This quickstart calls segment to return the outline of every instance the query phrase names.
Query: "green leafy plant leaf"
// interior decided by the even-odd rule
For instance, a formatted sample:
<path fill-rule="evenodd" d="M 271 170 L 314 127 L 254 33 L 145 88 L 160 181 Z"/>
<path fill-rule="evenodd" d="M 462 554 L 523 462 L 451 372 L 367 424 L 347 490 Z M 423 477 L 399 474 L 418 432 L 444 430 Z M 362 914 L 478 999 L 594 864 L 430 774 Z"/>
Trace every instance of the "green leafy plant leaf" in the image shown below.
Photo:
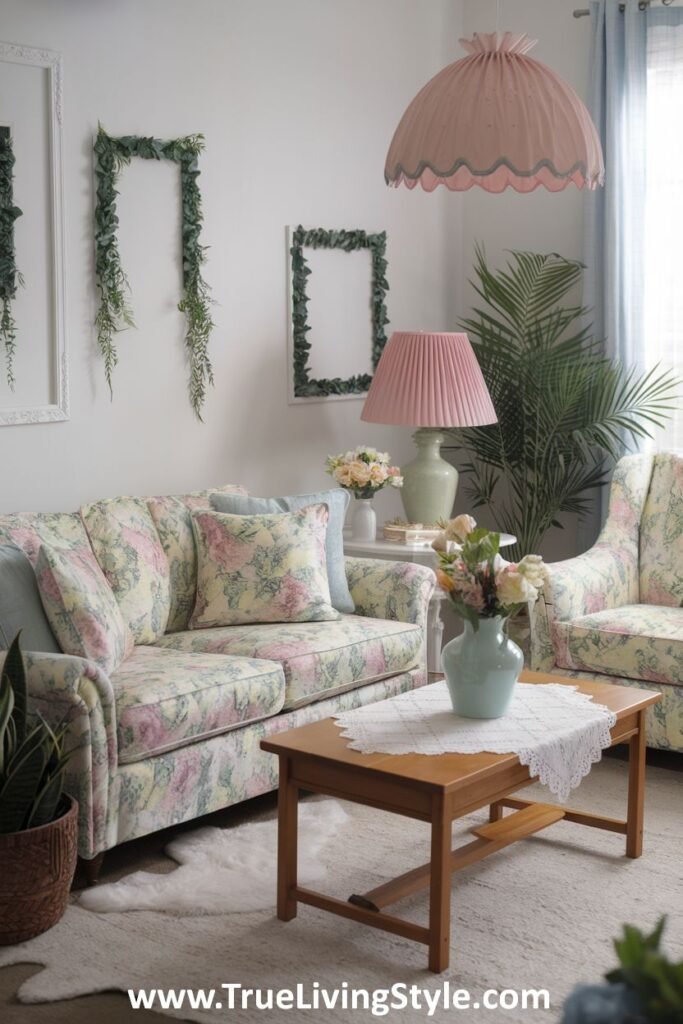
<path fill-rule="evenodd" d="M 372 375 L 364 374 L 345 378 L 311 378 L 309 360 L 311 345 L 307 338 L 309 332 L 307 278 L 312 273 L 304 255 L 304 248 L 341 249 L 346 252 L 368 249 L 371 255 L 372 275 L 371 291 L 372 367 L 376 368 L 387 340 L 385 326 L 389 322 L 385 301 L 389 287 L 386 277 L 386 232 L 368 234 L 361 229 L 349 230 L 305 229 L 300 225 L 294 230 L 290 250 L 292 274 L 292 297 L 293 371 L 295 397 L 308 397 L 366 393 L 371 385 Z"/>
<path fill-rule="evenodd" d="M 203 219 L 202 201 L 197 179 L 199 175 L 198 158 L 204 147 L 203 135 L 197 134 L 168 141 L 148 137 L 128 136 L 113 138 L 100 125 L 94 145 L 96 189 L 95 232 L 95 270 L 100 299 L 95 321 L 98 343 L 104 359 L 105 375 L 111 396 L 113 393 L 113 375 L 118 361 L 115 334 L 135 325 L 128 297 L 130 289 L 122 266 L 117 237 L 116 187 L 121 170 L 135 156 L 147 159 L 168 159 L 178 163 L 180 171 L 181 196 L 183 293 L 177 307 L 186 317 L 185 341 L 190 369 L 188 389 L 191 405 L 200 421 L 208 386 L 214 384 L 213 370 L 208 351 L 209 341 L 214 325 L 211 315 L 212 301 L 201 271 L 206 259 L 206 248 L 199 243 Z"/>
<path fill-rule="evenodd" d="M 476 252 L 474 288 L 477 298 L 472 314 L 460 324 L 471 340 L 498 416 L 498 424 L 450 431 L 453 443 L 470 455 L 464 468 L 467 494 L 475 508 L 487 507 L 497 528 L 517 535 L 518 544 L 505 552 L 513 561 L 528 551 L 536 551 L 548 529 L 559 526 L 565 513 L 586 517 L 592 506 L 590 491 L 607 483 L 610 466 L 623 454 L 628 440 L 648 436 L 653 428 L 664 424 L 674 405 L 681 384 L 673 375 L 654 369 L 642 375 L 607 359 L 587 324 L 588 310 L 568 300 L 582 277 L 583 264 L 557 255 L 513 251 L 505 268 L 495 271 L 490 268 L 481 247 Z"/>
<path fill-rule="evenodd" d="M 11 133 L 0 133 L 0 343 L 4 346 L 7 382 L 11 390 L 15 389 L 14 362 L 16 351 L 16 324 L 12 311 L 12 304 L 16 294 L 18 285 L 23 284 L 23 278 L 16 265 L 14 227 L 16 219 L 22 215 L 22 210 L 13 203 L 13 191 L 15 156 L 13 150 Z"/>

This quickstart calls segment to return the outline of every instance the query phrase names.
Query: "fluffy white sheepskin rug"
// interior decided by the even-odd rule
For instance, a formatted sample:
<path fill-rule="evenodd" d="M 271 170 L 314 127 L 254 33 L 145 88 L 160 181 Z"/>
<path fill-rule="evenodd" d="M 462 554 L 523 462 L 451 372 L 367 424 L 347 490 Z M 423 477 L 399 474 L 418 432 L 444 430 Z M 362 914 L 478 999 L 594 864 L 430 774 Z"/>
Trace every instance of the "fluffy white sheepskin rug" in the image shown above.
<path fill-rule="evenodd" d="M 184 835 L 169 844 L 164 851 L 181 866 L 167 874 L 140 871 L 129 875 L 119 881 L 86 890 L 79 898 L 80 906 L 96 912 L 118 912 L 130 910 L 153 910 L 183 915 L 218 914 L 263 910 L 274 907 L 276 888 L 277 843 L 277 820 L 271 819 L 224 829 L 208 827 Z M 303 885 L 321 884 L 327 872 L 320 856 L 348 819 L 347 813 L 338 802 L 331 800 L 302 802 L 299 809 L 299 878 Z"/>

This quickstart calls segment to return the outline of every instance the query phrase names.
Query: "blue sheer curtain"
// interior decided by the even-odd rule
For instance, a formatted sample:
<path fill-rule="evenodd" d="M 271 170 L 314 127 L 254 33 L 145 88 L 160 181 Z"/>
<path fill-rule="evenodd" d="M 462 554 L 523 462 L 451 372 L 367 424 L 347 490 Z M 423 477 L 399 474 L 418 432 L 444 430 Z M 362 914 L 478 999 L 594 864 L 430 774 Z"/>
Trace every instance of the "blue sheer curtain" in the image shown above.
<path fill-rule="evenodd" d="M 647 28 L 649 12 L 639 11 L 637 0 L 628 0 L 622 13 L 619 0 L 601 0 L 590 4 L 592 39 L 589 109 L 602 139 L 606 169 L 605 186 L 587 197 L 584 239 L 584 260 L 586 267 L 583 302 L 593 308 L 593 321 L 596 335 L 604 339 L 607 354 L 631 365 L 643 367 L 644 253 L 646 170 Z"/>
<path fill-rule="evenodd" d="M 661 183 L 652 162 L 653 101 L 660 113 L 662 102 L 671 105 L 667 138 L 680 135 L 683 118 L 683 105 L 673 93 L 667 100 L 662 90 L 648 103 L 648 77 L 661 59 L 671 67 L 680 66 L 680 42 L 683 29 L 683 8 L 663 7 L 655 2 L 645 11 L 639 10 L 637 0 L 599 0 L 590 4 L 592 37 L 591 72 L 588 106 L 602 139 L 606 169 L 605 186 L 586 197 L 584 232 L 584 303 L 591 307 L 595 335 L 604 340 L 606 354 L 643 372 L 657 363 L 678 370 L 682 341 L 670 341 L 681 284 L 665 287 L 661 266 L 672 264 L 671 273 L 680 275 L 680 259 L 669 255 L 653 244 L 653 192 L 659 194 Z M 682 189 L 669 188 L 672 203 L 663 221 L 659 210 L 657 223 L 669 223 L 675 236 L 674 220 L 683 216 L 683 168 L 677 167 Z M 675 417 L 672 429 L 659 434 L 655 442 L 642 444 L 640 448 L 677 446 L 683 417 Z M 668 341 L 653 315 L 653 294 L 658 306 L 668 306 Z M 584 523 L 578 534 L 582 548 L 592 542 L 599 528 L 599 522 Z M 653 275 L 658 275 L 659 288 L 653 289 Z M 677 164 L 673 150 L 668 164 Z M 608 497 L 606 488 L 602 493 L 604 507 Z"/>

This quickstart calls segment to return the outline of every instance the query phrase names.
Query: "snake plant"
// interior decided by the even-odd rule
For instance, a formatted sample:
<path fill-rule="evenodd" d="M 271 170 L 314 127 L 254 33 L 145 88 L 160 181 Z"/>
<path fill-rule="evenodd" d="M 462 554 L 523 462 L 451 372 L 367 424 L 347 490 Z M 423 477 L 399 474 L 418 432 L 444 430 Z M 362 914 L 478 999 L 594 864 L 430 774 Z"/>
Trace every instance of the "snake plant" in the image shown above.
<path fill-rule="evenodd" d="M 7 834 L 49 824 L 59 815 L 63 789 L 65 767 L 70 754 L 64 752 L 65 725 L 54 731 L 39 714 L 28 711 L 26 668 L 20 644 L 20 634 L 17 634 L 8 651 L 0 672 L 0 834 Z"/>

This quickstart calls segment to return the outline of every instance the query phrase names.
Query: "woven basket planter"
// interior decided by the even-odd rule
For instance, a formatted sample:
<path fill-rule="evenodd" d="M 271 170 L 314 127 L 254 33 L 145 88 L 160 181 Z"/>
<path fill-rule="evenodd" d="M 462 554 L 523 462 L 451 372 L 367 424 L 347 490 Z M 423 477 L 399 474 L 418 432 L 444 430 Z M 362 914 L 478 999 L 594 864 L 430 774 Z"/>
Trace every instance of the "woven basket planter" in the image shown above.
<path fill-rule="evenodd" d="M 63 814 L 48 825 L 0 836 L 0 945 L 12 945 L 32 938 L 47 930 L 59 921 L 66 908 L 77 860 L 78 806 L 75 800 L 67 796 L 68 805 Z"/>

